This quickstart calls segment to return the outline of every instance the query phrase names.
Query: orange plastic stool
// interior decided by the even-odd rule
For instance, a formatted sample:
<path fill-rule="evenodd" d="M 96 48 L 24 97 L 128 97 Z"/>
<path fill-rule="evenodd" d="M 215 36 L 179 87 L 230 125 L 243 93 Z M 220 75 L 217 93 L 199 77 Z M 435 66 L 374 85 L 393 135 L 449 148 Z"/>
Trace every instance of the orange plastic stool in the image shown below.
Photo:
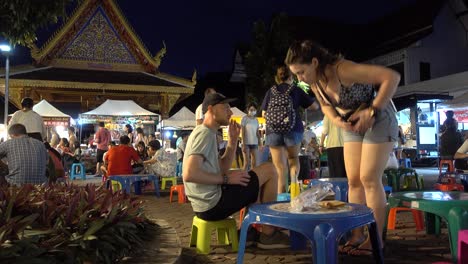
<path fill-rule="evenodd" d="M 447 165 L 448 165 L 448 172 L 455 172 L 454 165 L 454 160 L 440 160 L 439 167 L 439 174 L 441 174 L 442 168 L 444 164 Z"/>
<path fill-rule="evenodd" d="M 170 202 L 172 202 L 173 192 L 177 192 L 178 196 L 178 203 L 184 203 L 188 201 L 185 195 L 185 191 L 184 186 L 183 184 L 178 184 L 180 185 L 175 185 L 170 187 Z"/>
<path fill-rule="evenodd" d="M 244 208 L 242 208 L 239 212 L 239 222 L 242 223 L 245 216 L 246 208 L 245 206 Z"/>
<path fill-rule="evenodd" d="M 404 207 L 393 207 L 395 208 L 391 208 L 388 217 L 388 222 L 387 229 L 395 230 L 396 220 L 396 213 L 400 211 L 410 211 L 412 212 L 414 221 L 416 225 L 416 231 L 420 231 L 424 230 L 424 223 L 423 212 L 418 210 L 413 209 Z"/>
<path fill-rule="evenodd" d="M 464 187 L 462 184 L 454 183 L 438 183 L 434 184 L 434 190 L 445 191 L 464 191 Z"/>

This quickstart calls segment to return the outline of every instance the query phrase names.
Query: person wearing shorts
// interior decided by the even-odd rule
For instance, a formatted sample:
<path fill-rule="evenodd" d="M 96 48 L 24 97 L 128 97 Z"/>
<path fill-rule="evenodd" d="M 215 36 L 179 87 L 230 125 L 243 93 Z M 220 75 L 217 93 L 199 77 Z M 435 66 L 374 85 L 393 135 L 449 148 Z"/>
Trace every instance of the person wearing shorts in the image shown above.
<path fill-rule="evenodd" d="M 278 177 L 278 185 L 277 194 L 286 192 L 286 180 L 288 176 L 288 164 L 291 186 L 296 183 L 298 178 L 300 169 L 299 154 L 304 132 L 304 128 L 299 111 L 299 106 L 305 109 L 318 110 L 318 105 L 314 99 L 297 86 L 294 86 L 290 93 L 296 114 L 296 118 L 294 126 L 289 133 L 274 133 L 267 125 L 266 128 L 266 136 L 265 145 L 269 146 L 273 163 L 277 171 Z M 292 81 L 290 72 L 284 64 L 277 68 L 276 79 L 278 83 L 276 87 L 280 93 L 285 93 Z M 264 97 L 262 105 L 262 116 L 266 117 L 269 102 L 271 97 L 272 89 L 270 89 Z"/>
<path fill-rule="evenodd" d="M 243 167 L 244 171 L 254 167 L 258 164 L 258 148 L 260 143 L 261 145 L 260 138 L 259 123 L 256 117 L 257 111 L 257 107 L 255 103 L 251 103 L 247 105 L 248 114 L 241 118 L 241 124 L 242 147 L 243 161 L 244 159 Z"/>
<path fill-rule="evenodd" d="M 101 170 L 101 166 L 103 163 L 103 157 L 104 153 L 108 150 L 108 146 L 111 141 L 111 135 L 108 129 L 105 128 L 105 126 L 104 122 L 99 122 L 99 128 L 96 134 L 95 135 L 95 140 L 94 140 L 97 144 L 96 161 L 97 159 L 96 170 L 96 176 L 100 176 L 102 174 Z"/>
<path fill-rule="evenodd" d="M 339 54 L 334 54 L 312 40 L 295 41 L 288 50 L 285 61 L 292 73 L 296 75 L 299 81 L 307 83 L 319 102 L 323 113 L 337 126 L 343 129 L 345 167 L 348 178 L 348 199 L 350 203 L 364 204 L 373 210 L 379 234 L 382 234 L 386 216 L 386 197 L 382 182 L 382 176 L 391 152 L 398 136 L 398 129 L 394 107 L 391 101 L 400 81 L 399 73 L 383 66 L 362 64 L 347 60 Z M 338 251 L 351 255 L 370 255 L 371 245 L 369 237 L 365 234 L 363 228 L 356 228 L 347 241 Z"/>
<path fill-rule="evenodd" d="M 209 221 L 221 220 L 244 208 L 255 202 L 271 202 L 276 200 L 277 178 L 276 172 L 272 163 L 264 163 L 249 171 L 241 170 L 229 170 L 235 156 L 236 146 L 240 133 L 240 125 L 234 121 L 229 121 L 233 114 L 228 103 L 236 99 L 227 98 L 220 93 L 206 95 L 202 105 L 204 117 L 203 123 L 195 127 L 188 140 L 184 153 L 183 176 L 185 191 L 195 213 L 199 218 Z M 263 226 L 262 231 L 258 236 L 255 229 L 251 228 L 248 232 L 248 237 L 253 237 L 259 248 L 289 248 L 289 237 L 271 226 Z M 229 125 L 228 131 L 229 139 L 224 155 L 219 156 L 216 137 L 218 128 Z"/>

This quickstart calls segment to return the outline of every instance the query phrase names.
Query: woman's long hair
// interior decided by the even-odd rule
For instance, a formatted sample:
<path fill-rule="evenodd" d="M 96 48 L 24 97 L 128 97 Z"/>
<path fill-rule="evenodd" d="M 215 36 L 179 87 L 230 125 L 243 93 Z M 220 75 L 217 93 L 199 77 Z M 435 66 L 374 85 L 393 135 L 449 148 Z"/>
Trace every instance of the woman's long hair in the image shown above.
<path fill-rule="evenodd" d="M 340 54 L 336 54 L 332 53 L 328 50 L 317 43 L 308 39 L 303 41 L 295 41 L 289 48 L 284 62 L 288 66 L 292 64 L 311 64 L 314 57 L 318 60 L 318 64 L 317 73 L 318 77 L 325 77 L 325 72 L 326 66 L 334 64 L 344 57 Z"/>

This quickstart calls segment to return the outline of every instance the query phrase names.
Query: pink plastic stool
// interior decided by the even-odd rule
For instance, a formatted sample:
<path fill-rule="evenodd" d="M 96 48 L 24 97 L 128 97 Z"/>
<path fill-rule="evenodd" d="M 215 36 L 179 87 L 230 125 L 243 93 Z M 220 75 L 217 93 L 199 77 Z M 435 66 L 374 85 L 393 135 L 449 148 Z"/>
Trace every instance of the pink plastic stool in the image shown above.
<path fill-rule="evenodd" d="M 458 234 L 458 262 L 456 263 L 461 264 L 468 263 L 468 230 L 460 230 Z"/>

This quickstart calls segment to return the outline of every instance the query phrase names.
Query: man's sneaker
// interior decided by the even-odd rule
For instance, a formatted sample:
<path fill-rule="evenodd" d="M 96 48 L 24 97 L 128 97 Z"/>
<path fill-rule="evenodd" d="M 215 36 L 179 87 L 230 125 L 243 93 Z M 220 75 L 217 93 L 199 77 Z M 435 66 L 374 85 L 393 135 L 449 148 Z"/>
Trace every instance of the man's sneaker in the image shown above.
<path fill-rule="evenodd" d="M 269 235 L 267 235 L 263 233 L 261 233 L 257 242 L 257 247 L 263 249 L 281 249 L 288 248 L 290 247 L 290 243 L 289 236 L 277 230 L 275 230 L 273 234 Z"/>
<path fill-rule="evenodd" d="M 251 227 L 250 226 L 247 232 L 247 236 L 245 246 L 246 247 L 254 246 L 256 243 L 259 237 L 259 233 L 255 228 Z M 238 230 L 238 236 L 240 239 L 240 230 Z"/>

